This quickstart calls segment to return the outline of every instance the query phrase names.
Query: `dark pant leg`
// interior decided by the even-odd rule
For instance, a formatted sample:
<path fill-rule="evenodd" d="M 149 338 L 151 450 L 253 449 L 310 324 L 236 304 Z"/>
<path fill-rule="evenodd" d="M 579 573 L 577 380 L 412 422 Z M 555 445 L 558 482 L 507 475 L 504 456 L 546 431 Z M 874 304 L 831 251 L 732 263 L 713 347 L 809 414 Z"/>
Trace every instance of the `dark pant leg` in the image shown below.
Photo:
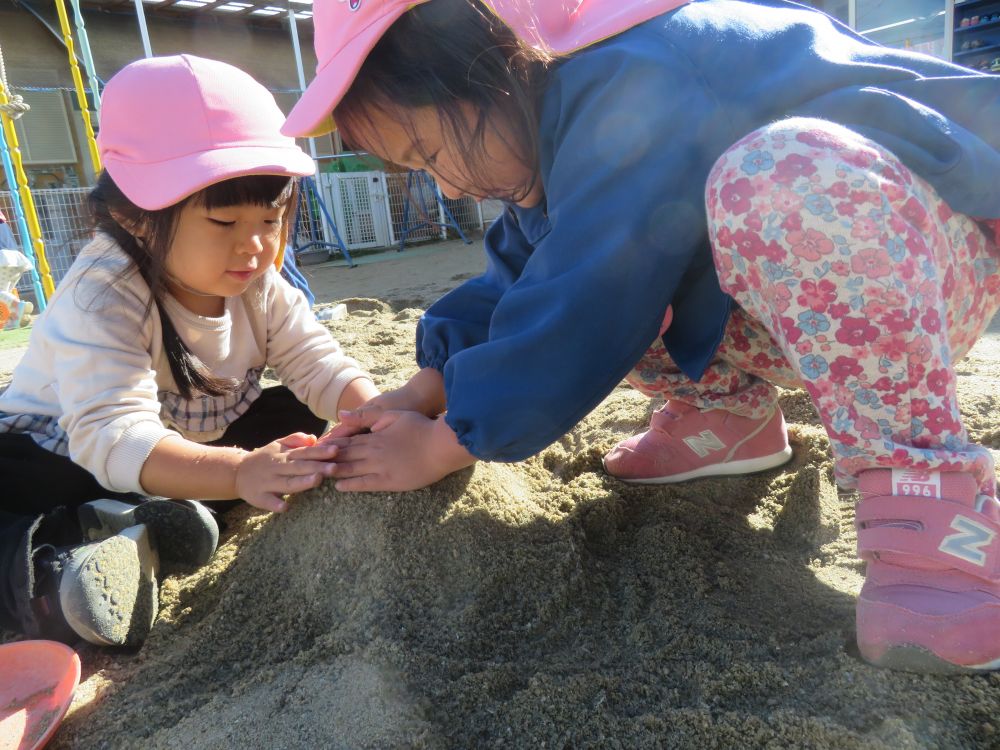
<path fill-rule="evenodd" d="M 0 498 L 0 625 L 24 632 L 26 623 L 32 616 L 29 604 L 34 595 L 34 578 L 31 560 L 34 549 L 41 544 L 60 546 L 82 542 L 74 509 L 82 503 L 101 498 L 126 499 L 134 496 L 109 491 L 101 486 L 91 474 L 71 460 L 40 447 L 28 435 L 1 433 L 0 438 L 0 474 L 4 479 L 4 488 Z"/>
<path fill-rule="evenodd" d="M 238 447 L 248 450 L 256 449 L 295 432 L 303 432 L 319 436 L 326 428 L 327 422 L 316 416 L 285 386 L 266 388 L 246 412 L 229 426 L 222 437 L 209 444 L 215 446 Z"/>
<path fill-rule="evenodd" d="M 103 498 L 120 499 L 131 497 L 129 493 L 115 493 L 101 486 L 92 474 L 65 456 L 61 456 L 37 445 L 29 435 L 2 433 L 0 437 L 0 474 L 3 478 L 4 486 L 0 501 L 0 511 L 31 516 L 45 513 L 59 506 L 75 507 L 91 500 Z"/>
<path fill-rule="evenodd" d="M 8 513 L 0 511 L 0 627 L 23 632 L 20 613 L 23 608 L 23 601 L 30 598 L 30 582 L 24 574 L 27 565 L 23 559 L 26 553 L 30 556 L 30 549 L 24 550 L 25 545 L 30 546 L 30 530 L 41 516 L 34 517 Z"/>
<path fill-rule="evenodd" d="M 81 543 L 82 539 L 75 512 L 65 507 L 59 507 L 43 515 L 28 516 L 0 511 L 0 626 L 34 637 L 43 637 L 63 640 L 67 633 L 61 617 L 50 617 L 51 602 L 40 594 L 35 565 L 36 554 L 42 551 Z"/>

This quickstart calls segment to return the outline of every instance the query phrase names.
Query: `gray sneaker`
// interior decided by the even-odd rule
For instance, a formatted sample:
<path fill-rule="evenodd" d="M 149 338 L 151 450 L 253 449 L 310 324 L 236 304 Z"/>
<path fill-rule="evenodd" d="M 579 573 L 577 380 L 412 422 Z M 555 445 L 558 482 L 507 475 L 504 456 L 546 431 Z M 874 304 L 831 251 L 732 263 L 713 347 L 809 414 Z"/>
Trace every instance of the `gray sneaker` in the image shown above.
<path fill-rule="evenodd" d="M 71 629 L 80 637 L 91 643 L 108 646 L 138 646 L 144 641 L 150 631 L 158 610 L 157 557 L 145 526 L 139 524 L 103 540 L 58 550 L 56 565 L 58 569 L 58 601 L 62 616 Z"/>
<path fill-rule="evenodd" d="M 106 499 L 91 501 L 78 507 L 78 517 L 85 539 L 95 541 L 109 537 L 137 524 L 144 524 L 148 529 L 159 557 L 163 575 L 170 575 L 179 568 L 202 566 L 210 560 L 218 545 L 219 529 L 213 515 L 200 503 L 190 500 L 172 500 L 164 498 L 150 498 L 137 505 Z"/>

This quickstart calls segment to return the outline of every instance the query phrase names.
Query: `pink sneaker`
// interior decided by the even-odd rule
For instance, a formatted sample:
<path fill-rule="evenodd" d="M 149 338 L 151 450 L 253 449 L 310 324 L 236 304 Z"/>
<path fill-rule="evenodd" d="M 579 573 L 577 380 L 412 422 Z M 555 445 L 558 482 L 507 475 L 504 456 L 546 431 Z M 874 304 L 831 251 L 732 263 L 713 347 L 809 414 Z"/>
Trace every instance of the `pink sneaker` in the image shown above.
<path fill-rule="evenodd" d="M 860 500 L 856 513 L 859 555 L 867 562 L 866 579 L 857 602 L 857 639 L 862 656 L 873 665 L 918 672 L 943 673 L 979 672 L 1000 669 L 1000 503 L 994 498 L 977 495 L 977 483 L 968 473 L 925 473 L 896 469 L 867 470 L 859 475 Z"/>
<path fill-rule="evenodd" d="M 627 482 L 648 484 L 675 483 L 708 476 L 747 474 L 772 468 L 788 462 L 792 455 L 782 414 L 778 407 L 763 419 L 751 419 L 720 410 L 703 411 L 678 401 L 671 400 L 653 414 L 648 431 L 619 443 L 604 459 L 604 467 L 609 474 Z"/>

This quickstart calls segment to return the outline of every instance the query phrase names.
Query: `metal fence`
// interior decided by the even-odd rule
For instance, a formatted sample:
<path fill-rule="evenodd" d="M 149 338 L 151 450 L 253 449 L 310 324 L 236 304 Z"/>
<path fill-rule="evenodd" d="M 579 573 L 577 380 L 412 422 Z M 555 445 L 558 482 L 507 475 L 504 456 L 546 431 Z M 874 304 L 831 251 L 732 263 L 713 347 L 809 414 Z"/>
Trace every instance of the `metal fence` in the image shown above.
<path fill-rule="evenodd" d="M 350 250 L 399 246 L 401 239 L 406 244 L 442 240 L 458 236 L 449 221 L 448 212 L 467 236 L 481 232 L 502 210 L 503 204 L 498 201 L 477 202 L 467 197 L 453 201 L 442 196 L 431 178 L 422 172 L 389 173 L 373 171 L 348 173 L 322 173 L 317 177 L 318 196 L 302 192 L 295 245 L 301 248 L 313 243 L 335 245 L 336 240 L 324 215 L 324 209 L 333 221 L 341 238 Z M 91 237 L 86 198 L 89 188 L 33 189 L 32 194 L 38 215 L 47 258 L 55 285 L 62 280 L 76 256 Z M 7 217 L 17 239 L 21 242 L 19 227 L 14 215 L 10 191 L 0 191 L 0 209 Z M 17 288 L 23 298 L 34 300 L 34 293 L 29 274 L 24 274 Z"/>
<path fill-rule="evenodd" d="M 469 198 L 451 200 L 444 197 L 430 177 L 422 172 L 398 172 L 366 171 L 343 173 L 322 173 L 316 178 L 321 199 L 332 215 L 341 238 L 350 251 L 446 239 L 458 236 L 454 223 L 466 234 L 481 232 L 497 212 L 487 217 L 476 202 Z"/>
<path fill-rule="evenodd" d="M 56 286 L 65 275 L 76 256 L 90 238 L 89 215 L 86 204 L 87 188 L 67 188 L 32 190 L 32 196 L 38 217 L 47 260 Z M 15 219 L 10 191 L 0 191 L 0 209 L 8 219 L 9 225 L 18 241 L 22 243 L 18 223 Z M 18 285 L 18 292 L 23 298 L 33 300 L 35 296 L 29 274 L 24 274 Z"/>

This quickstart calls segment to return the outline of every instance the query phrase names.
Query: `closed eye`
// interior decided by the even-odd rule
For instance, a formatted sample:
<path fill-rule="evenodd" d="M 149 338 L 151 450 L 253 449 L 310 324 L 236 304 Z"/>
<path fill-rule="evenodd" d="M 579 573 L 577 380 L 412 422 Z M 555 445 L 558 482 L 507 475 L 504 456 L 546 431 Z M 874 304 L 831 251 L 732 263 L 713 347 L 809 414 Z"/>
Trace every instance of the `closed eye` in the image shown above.
<path fill-rule="evenodd" d="M 218 226 L 225 226 L 223 227 L 233 226 L 235 223 L 235 221 L 226 221 L 212 218 L 208 216 L 208 220 L 212 223 Z"/>

